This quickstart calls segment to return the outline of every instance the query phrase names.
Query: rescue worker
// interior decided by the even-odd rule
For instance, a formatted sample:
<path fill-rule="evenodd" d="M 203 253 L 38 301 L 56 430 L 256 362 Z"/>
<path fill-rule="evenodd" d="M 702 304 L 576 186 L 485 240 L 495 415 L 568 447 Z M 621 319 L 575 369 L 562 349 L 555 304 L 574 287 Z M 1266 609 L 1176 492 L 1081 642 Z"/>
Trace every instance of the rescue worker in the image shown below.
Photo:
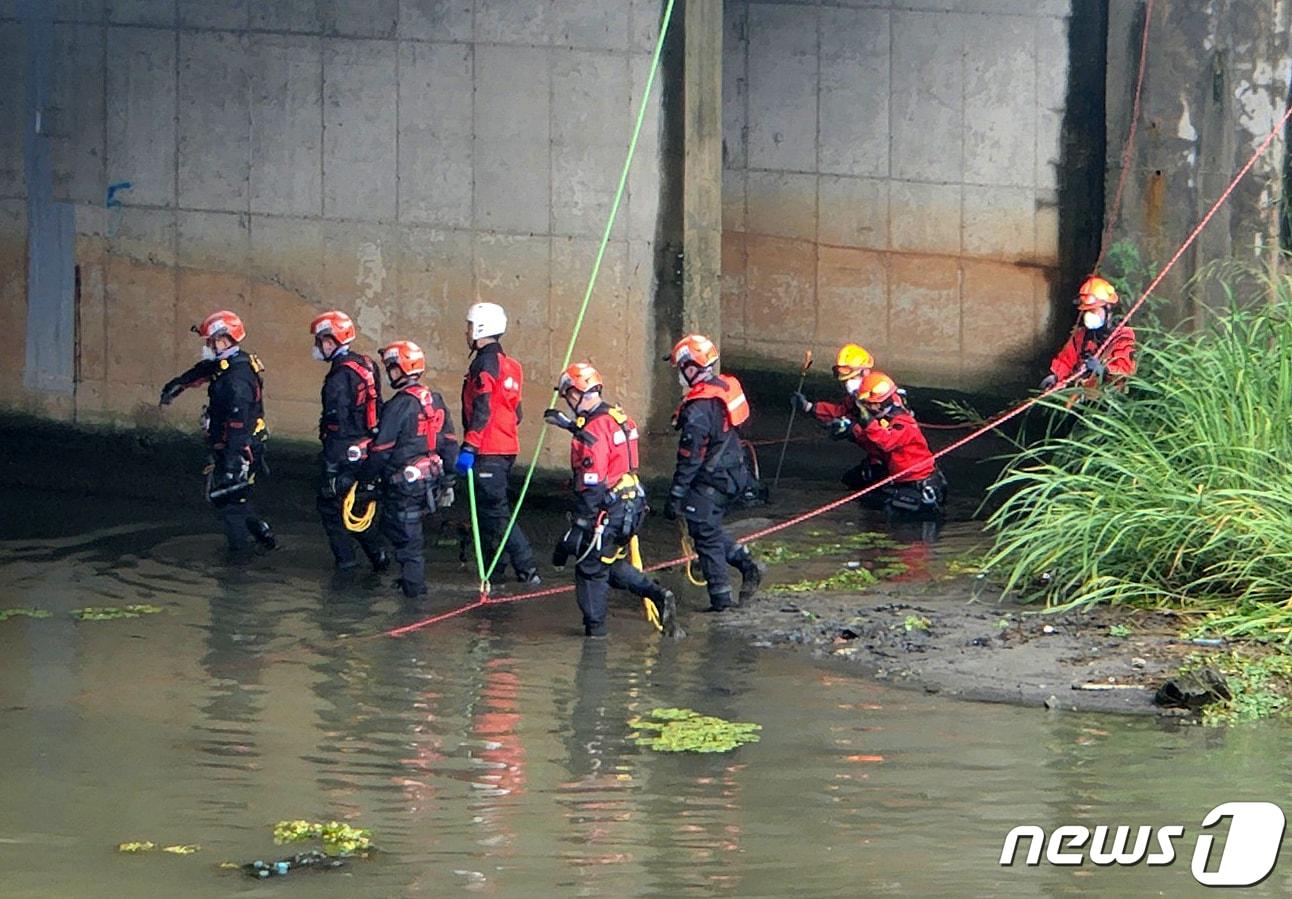
<path fill-rule="evenodd" d="M 896 479 L 878 490 L 884 509 L 890 518 L 914 517 L 935 518 L 942 516 L 947 484 L 912 413 L 906 408 L 896 383 L 884 373 L 872 372 L 861 380 L 857 393 L 857 418 L 843 417 L 834 420 L 828 425 L 832 434 L 845 434 L 859 443 L 863 440 L 876 450 L 883 464 L 884 474 L 872 478 L 870 483 L 892 474 Z"/>
<path fill-rule="evenodd" d="M 563 372 L 556 390 L 573 412 L 573 419 L 554 408 L 544 411 L 544 421 L 571 433 L 570 455 L 575 502 L 570 527 L 554 549 L 553 564 L 560 569 L 574 556 L 576 597 L 582 614 L 585 636 L 605 637 L 608 594 L 611 588 L 626 590 L 648 601 L 648 617 L 659 621 L 664 632 L 675 635 L 676 604 L 674 594 L 646 576 L 628 560 L 629 544 L 643 522 L 647 511 L 645 491 L 638 477 L 638 430 L 635 422 L 619 407 L 603 400 L 603 378 L 589 363 L 574 363 Z"/>
<path fill-rule="evenodd" d="M 474 471 L 481 543 L 486 559 L 492 559 L 512 515 L 507 491 L 509 476 L 519 450 L 518 427 L 523 417 L 522 405 L 523 371 L 521 364 L 504 353 L 500 341 L 507 327 L 506 315 L 501 306 L 491 303 L 477 303 L 467 311 L 466 339 L 472 356 L 462 389 L 463 440 L 456 464 L 456 473 L 465 479 Z M 541 583 L 532 549 L 518 523 L 507 536 L 505 552 L 520 583 L 534 585 Z"/>
<path fill-rule="evenodd" d="M 754 598 L 762 578 L 762 570 L 746 547 L 732 539 L 723 529 L 723 519 L 729 504 L 749 487 L 752 479 L 737 429 L 749 418 L 750 408 L 740 383 L 731 375 L 719 375 L 716 368 L 719 358 L 718 348 L 703 335 L 687 335 L 676 344 L 666 359 L 677 369 L 679 381 L 686 392 L 672 420 L 679 435 L 676 467 L 663 515 L 669 520 L 684 518 L 707 584 L 711 612 L 721 612 L 733 605 L 728 565 L 737 568 L 743 576 L 737 604 Z"/>
<path fill-rule="evenodd" d="M 230 553 L 238 557 L 251 549 L 254 541 L 271 550 L 278 544 L 269 524 L 258 517 L 249 497 L 257 475 L 268 475 L 263 442 L 268 436 L 264 415 L 262 373 L 264 368 L 257 357 L 240 348 L 247 332 L 239 316 L 225 309 L 212 313 L 192 329 L 204 341 L 201 361 L 163 386 L 159 405 L 168 405 L 186 389 L 206 383 L 208 400 L 203 416 L 203 427 L 210 455 L 206 496 L 219 513 Z"/>
<path fill-rule="evenodd" d="M 1132 328 L 1118 326 L 1121 320 L 1111 317 L 1111 309 L 1120 301 L 1115 288 L 1105 279 L 1092 275 L 1081 284 L 1076 302 L 1079 318 L 1069 337 L 1050 363 L 1050 372 L 1041 383 L 1041 389 L 1047 390 L 1078 372 L 1085 372 L 1080 382 L 1093 389 L 1104 382 L 1119 386 L 1137 370 L 1134 358 L 1136 339 Z M 1096 352 L 1110 334 L 1112 338 L 1102 355 Z"/>
<path fill-rule="evenodd" d="M 389 568 L 389 556 L 382 547 L 378 527 L 352 534 L 344 525 L 342 510 L 344 498 L 358 479 L 358 473 L 378 426 L 382 404 L 381 373 L 373 360 L 349 347 L 358 334 L 352 319 L 343 311 L 333 310 L 317 316 L 310 324 L 314 359 L 331 363 L 321 390 L 322 411 L 319 423 L 322 471 L 316 506 L 338 571 L 352 570 L 358 565 L 351 541 L 356 539 L 377 574 Z"/>
<path fill-rule="evenodd" d="M 842 402 L 811 401 L 800 391 L 792 394 L 792 403 L 804 414 L 811 415 L 827 429 L 832 422 L 841 420 L 858 421 L 862 417 L 857 398 L 863 378 L 870 374 L 874 366 L 874 359 L 868 351 L 854 343 L 847 343 L 838 351 L 832 372 L 845 391 Z M 866 459 L 843 473 L 841 480 L 849 489 L 858 490 L 885 475 L 883 454 L 865 438 L 864 430 L 848 428 L 836 428 L 830 432 L 834 439 L 850 439 L 865 451 Z"/>
<path fill-rule="evenodd" d="M 396 391 L 383 406 L 377 431 L 359 473 L 362 486 L 355 504 L 366 503 L 380 490 L 381 533 L 391 544 L 401 571 L 397 584 L 407 598 L 423 597 L 426 592 L 422 520 L 425 515 L 452 504 L 452 481 L 445 477 L 446 466 L 453 465 L 458 447 L 450 415 L 441 395 L 419 382 L 425 371 L 425 354 L 414 342 L 401 340 L 384 347 L 380 353 L 391 387 Z"/>

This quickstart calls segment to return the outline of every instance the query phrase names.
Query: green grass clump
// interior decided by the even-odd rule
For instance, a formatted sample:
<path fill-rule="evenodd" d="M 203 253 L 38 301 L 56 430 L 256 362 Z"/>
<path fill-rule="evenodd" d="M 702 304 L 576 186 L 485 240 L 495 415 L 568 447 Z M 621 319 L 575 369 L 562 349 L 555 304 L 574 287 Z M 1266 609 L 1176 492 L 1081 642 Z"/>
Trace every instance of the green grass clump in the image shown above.
<path fill-rule="evenodd" d="M 791 583 L 771 585 L 766 589 L 771 593 L 806 593 L 836 590 L 855 590 L 864 589 L 878 583 L 878 579 L 874 573 L 864 568 L 845 570 L 830 576 L 818 579 L 806 579 Z"/>
<path fill-rule="evenodd" d="M 661 752 L 685 752 L 712 753 L 727 752 L 745 743 L 759 741 L 760 725 L 754 723 L 732 722 L 720 718 L 702 715 L 690 709 L 659 708 L 653 710 L 648 716 L 631 718 L 628 724 L 641 732 L 630 737 L 638 744 Z"/>
<path fill-rule="evenodd" d="M 353 827 L 337 821 L 331 821 L 324 823 L 298 819 L 281 821 L 274 826 L 274 840 L 276 844 L 302 842 L 314 839 L 321 839 L 326 854 L 344 856 L 367 852 L 371 847 L 371 831 Z"/>
<path fill-rule="evenodd" d="M 1128 392 L 1106 391 L 1101 399 L 1065 410 L 1066 397 L 1059 394 L 1043 402 L 1054 414 L 1044 436 L 1012 460 L 992 489 L 1003 502 L 987 522 L 996 539 L 984 565 L 1004 578 L 1006 590 L 1060 609 L 1109 603 L 1210 614 L 1209 629 L 1227 636 L 1259 636 L 1292 642 L 1292 322 L 1286 312 L 1292 299 L 1292 279 L 1278 281 L 1279 304 L 1232 310 L 1187 336 L 1150 327 L 1137 332 L 1139 372 Z"/>
<path fill-rule="evenodd" d="M 10 618 L 19 617 L 25 617 L 37 619 L 50 618 L 52 613 L 46 610 L 27 607 L 16 607 L 14 608 L 4 608 L 0 609 L 0 621 L 4 621 Z"/>
<path fill-rule="evenodd" d="M 845 554 L 865 549 L 890 548 L 899 545 L 885 534 L 873 532 L 859 532 L 842 536 L 826 531 L 814 530 L 807 534 L 815 541 L 807 544 L 796 544 L 780 541 L 769 541 L 756 544 L 759 559 L 769 564 L 777 564 Z"/>
<path fill-rule="evenodd" d="M 164 611 L 161 607 L 145 604 L 133 604 L 120 607 L 86 607 L 72 610 L 70 614 L 73 618 L 83 621 L 95 621 L 142 617 L 143 615 L 160 613 Z"/>
<path fill-rule="evenodd" d="M 1253 657 L 1235 650 L 1206 656 L 1193 655 L 1181 666 L 1181 672 L 1186 673 L 1204 667 L 1214 668 L 1224 675 L 1231 698 L 1206 705 L 1202 710 L 1202 722 L 1212 727 L 1259 720 L 1275 717 L 1287 717 L 1292 708 L 1292 655 L 1277 652 Z"/>

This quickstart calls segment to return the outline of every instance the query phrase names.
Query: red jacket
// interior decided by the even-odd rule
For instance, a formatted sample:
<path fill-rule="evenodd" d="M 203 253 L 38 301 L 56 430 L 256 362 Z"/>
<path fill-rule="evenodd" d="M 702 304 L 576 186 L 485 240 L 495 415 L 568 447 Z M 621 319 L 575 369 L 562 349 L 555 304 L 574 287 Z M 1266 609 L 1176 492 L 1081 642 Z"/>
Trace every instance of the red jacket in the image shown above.
<path fill-rule="evenodd" d="M 628 474 L 638 469 L 638 432 L 636 423 L 619 408 L 603 403 L 598 408 L 576 420 L 576 428 L 573 432 L 570 455 L 574 490 L 590 508 L 599 507 L 606 496 Z"/>
<path fill-rule="evenodd" d="M 896 475 L 896 484 L 923 480 L 934 472 L 936 465 L 926 440 L 917 422 L 908 410 L 900 409 L 890 418 L 871 419 L 864 429 L 866 439 L 882 453 L 888 473 Z"/>
<path fill-rule="evenodd" d="M 1108 333 L 1099 333 L 1095 337 L 1082 325 L 1078 323 L 1050 364 L 1050 371 L 1058 380 L 1063 381 L 1082 368 L 1085 355 L 1093 355 Z M 1135 331 L 1128 327 L 1117 329 L 1115 323 L 1113 336 L 1101 358 L 1107 368 L 1108 380 L 1121 380 L 1134 374 L 1137 368 L 1133 356 L 1136 345 Z"/>
<path fill-rule="evenodd" d="M 523 383 L 523 370 L 520 363 L 506 355 L 498 343 L 483 346 L 476 354 L 464 379 L 462 394 L 464 445 L 470 445 L 481 455 L 517 455 L 519 451 L 518 426 L 523 417 L 521 402 Z"/>

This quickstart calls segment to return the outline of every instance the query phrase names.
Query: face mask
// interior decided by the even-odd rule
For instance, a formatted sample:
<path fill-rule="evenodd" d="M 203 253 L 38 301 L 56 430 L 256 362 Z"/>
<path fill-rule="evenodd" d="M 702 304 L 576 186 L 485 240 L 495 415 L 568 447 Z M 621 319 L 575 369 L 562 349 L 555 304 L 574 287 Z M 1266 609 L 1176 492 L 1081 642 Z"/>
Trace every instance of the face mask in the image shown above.
<path fill-rule="evenodd" d="M 323 355 L 321 348 L 316 343 L 312 350 L 312 355 L 315 360 L 320 361 L 327 361 L 327 357 Z"/>
<path fill-rule="evenodd" d="M 846 392 L 850 395 L 855 395 L 859 389 L 862 381 L 862 377 L 857 377 L 846 380 L 845 384 Z"/>
<path fill-rule="evenodd" d="M 1105 325 L 1106 315 L 1102 310 L 1085 311 L 1082 318 L 1083 324 L 1088 330 L 1097 330 Z"/>
<path fill-rule="evenodd" d="M 204 361 L 214 361 L 217 357 L 217 353 L 210 345 L 204 344 L 201 353 L 201 359 Z"/>

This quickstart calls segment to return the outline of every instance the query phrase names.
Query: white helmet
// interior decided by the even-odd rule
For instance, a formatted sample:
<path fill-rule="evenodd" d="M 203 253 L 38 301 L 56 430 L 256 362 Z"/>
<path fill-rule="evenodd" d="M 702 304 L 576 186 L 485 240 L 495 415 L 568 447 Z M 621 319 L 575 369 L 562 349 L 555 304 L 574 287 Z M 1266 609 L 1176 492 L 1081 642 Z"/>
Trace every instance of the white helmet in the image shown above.
<path fill-rule="evenodd" d="M 505 333 L 507 325 L 507 318 L 504 310 L 500 305 L 486 302 L 472 305 L 467 311 L 467 322 L 469 326 L 469 336 L 472 341 L 492 337 L 499 337 Z"/>

